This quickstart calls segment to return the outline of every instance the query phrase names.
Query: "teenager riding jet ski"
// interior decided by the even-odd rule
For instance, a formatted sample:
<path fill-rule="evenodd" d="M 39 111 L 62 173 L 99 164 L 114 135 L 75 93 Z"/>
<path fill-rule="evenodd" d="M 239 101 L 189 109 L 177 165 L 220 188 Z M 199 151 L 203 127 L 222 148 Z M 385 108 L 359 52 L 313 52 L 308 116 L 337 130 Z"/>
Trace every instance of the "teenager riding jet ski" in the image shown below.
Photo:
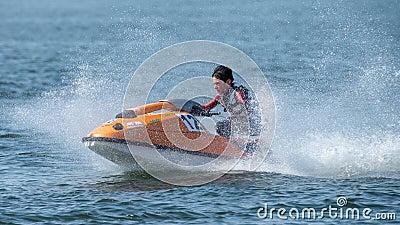
<path fill-rule="evenodd" d="M 237 86 L 233 83 L 234 79 L 230 68 L 221 65 L 216 67 L 212 75 L 213 84 L 217 94 L 210 102 L 203 105 L 203 109 L 207 111 L 212 109 L 220 103 L 231 116 L 227 119 L 222 121 L 218 121 L 216 125 L 216 130 L 218 134 L 227 138 L 231 137 L 233 125 L 239 126 L 239 130 L 241 124 L 248 124 L 248 128 L 250 137 L 255 137 L 260 135 L 261 125 L 261 116 L 258 102 L 249 89 L 241 85 Z M 256 144 L 252 142 L 246 145 L 247 152 L 254 152 Z"/>

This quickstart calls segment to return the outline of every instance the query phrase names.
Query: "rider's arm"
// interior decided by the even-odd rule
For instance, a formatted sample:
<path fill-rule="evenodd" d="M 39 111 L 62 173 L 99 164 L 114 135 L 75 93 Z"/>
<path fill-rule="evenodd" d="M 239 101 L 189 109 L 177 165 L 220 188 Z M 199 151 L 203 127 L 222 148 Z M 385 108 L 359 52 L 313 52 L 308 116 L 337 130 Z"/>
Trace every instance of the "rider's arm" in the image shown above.
<path fill-rule="evenodd" d="M 211 110 L 212 109 L 217 106 L 218 102 L 217 100 L 221 97 L 218 95 L 216 95 L 211 101 L 207 103 L 202 105 L 203 109 L 207 111 Z"/>

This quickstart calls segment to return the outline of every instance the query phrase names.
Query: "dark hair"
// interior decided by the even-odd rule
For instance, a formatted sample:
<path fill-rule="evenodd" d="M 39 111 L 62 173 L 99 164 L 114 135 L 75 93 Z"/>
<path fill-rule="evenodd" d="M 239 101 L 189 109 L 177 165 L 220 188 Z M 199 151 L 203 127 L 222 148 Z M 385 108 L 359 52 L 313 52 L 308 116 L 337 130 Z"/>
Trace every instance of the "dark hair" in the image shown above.
<path fill-rule="evenodd" d="M 229 79 L 233 82 L 234 80 L 231 69 L 222 65 L 218 66 L 217 66 L 214 71 L 212 77 L 214 77 L 221 80 L 225 82 Z"/>

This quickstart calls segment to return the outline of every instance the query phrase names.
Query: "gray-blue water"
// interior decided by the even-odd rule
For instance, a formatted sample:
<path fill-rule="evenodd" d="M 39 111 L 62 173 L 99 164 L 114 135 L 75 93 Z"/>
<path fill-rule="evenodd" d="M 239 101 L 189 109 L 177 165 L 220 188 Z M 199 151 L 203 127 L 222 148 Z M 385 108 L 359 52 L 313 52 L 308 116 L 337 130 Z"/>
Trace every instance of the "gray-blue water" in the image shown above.
<path fill-rule="evenodd" d="M 312 222 L 319 224 L 350 224 L 399 223 L 400 205 L 400 1 L 393 1 L 203 1 L 53 1 L 49 0 L 31 1 L 0 1 L 0 223 L 11 224 L 131 224 L 157 223 L 166 224 L 306 224 Z M 248 54 L 260 67 L 269 81 L 277 106 L 277 129 L 270 155 L 256 172 L 231 173 L 209 184 L 193 187 L 176 187 L 161 182 L 142 172 L 125 171 L 93 153 L 82 145 L 81 138 L 120 111 L 126 86 L 135 70 L 148 56 L 169 45 L 190 40 L 211 40 L 229 44 Z M 319 211 L 330 206 L 343 210 L 371 208 L 370 219 L 363 217 L 359 219 L 333 218 L 326 213 L 323 219 L 293 219 L 289 217 L 289 209 L 314 208 Z M 273 212 L 273 218 L 258 218 L 266 202 L 269 208 L 285 208 L 287 219 L 279 218 L 277 212 Z M 193 65 L 187 76 L 199 74 L 210 75 L 214 67 Z M 336 203 L 339 197 L 347 197 L 347 205 L 341 207 Z M 374 218 L 388 217 L 397 215 L 395 220 L 379 220 Z"/>

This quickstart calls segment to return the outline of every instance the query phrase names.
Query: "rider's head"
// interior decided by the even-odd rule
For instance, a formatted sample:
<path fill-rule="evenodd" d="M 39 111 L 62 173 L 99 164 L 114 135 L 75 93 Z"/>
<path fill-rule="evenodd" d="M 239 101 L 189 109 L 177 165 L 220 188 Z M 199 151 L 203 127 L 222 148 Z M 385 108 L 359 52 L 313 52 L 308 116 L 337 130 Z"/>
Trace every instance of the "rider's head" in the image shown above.
<path fill-rule="evenodd" d="M 229 87 L 233 85 L 233 81 L 234 79 L 232 74 L 232 70 L 229 68 L 221 65 L 217 67 L 216 67 L 214 71 L 212 76 L 214 87 L 218 94 L 222 94 L 226 92 L 229 88 Z"/>
<path fill-rule="evenodd" d="M 226 84 L 229 79 L 230 81 L 229 83 L 231 84 L 234 80 L 231 69 L 222 65 L 218 66 L 217 66 L 214 71 L 212 77 L 224 81 Z"/>

